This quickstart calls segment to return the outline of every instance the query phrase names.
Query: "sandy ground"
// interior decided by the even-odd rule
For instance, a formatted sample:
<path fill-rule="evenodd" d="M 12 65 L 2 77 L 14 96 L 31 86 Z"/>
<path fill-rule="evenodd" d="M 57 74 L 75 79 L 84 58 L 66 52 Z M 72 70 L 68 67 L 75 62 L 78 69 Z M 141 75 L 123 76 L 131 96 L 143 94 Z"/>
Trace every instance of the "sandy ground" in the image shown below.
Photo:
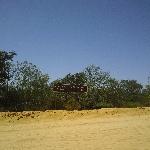
<path fill-rule="evenodd" d="M 0 112 L 0 150 L 106 150 L 150 150 L 150 108 L 134 108 L 119 109 L 115 108 L 113 109 L 102 109 L 98 110 L 78 111 L 56 111 L 34 112 L 20 112 L 16 113 L 12 112 Z"/>

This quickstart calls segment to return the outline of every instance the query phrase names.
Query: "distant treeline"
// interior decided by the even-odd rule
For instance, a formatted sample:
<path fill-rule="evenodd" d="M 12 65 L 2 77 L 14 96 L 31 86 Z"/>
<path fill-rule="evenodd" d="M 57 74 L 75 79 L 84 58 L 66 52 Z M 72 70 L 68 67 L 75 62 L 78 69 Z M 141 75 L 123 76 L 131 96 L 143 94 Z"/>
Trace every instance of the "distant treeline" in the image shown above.
<path fill-rule="evenodd" d="M 14 63 L 13 58 L 15 57 L 16 53 L 12 51 L 8 52 L 0 49 L 0 111 L 12 111 L 35 110 L 58 109 L 74 110 L 75 109 L 79 110 L 84 109 L 96 109 L 104 107 L 135 107 L 150 106 L 150 85 L 143 86 L 135 80 L 119 80 L 112 78 L 108 72 L 104 72 L 99 66 L 92 65 L 88 66 L 80 72 L 73 74 L 67 74 L 64 78 L 49 82 L 49 75 L 43 74 L 37 66 L 30 63 L 26 61 Z M 53 92 L 52 88 L 56 83 L 67 84 L 86 84 L 88 87 L 88 93 L 61 93 Z"/>

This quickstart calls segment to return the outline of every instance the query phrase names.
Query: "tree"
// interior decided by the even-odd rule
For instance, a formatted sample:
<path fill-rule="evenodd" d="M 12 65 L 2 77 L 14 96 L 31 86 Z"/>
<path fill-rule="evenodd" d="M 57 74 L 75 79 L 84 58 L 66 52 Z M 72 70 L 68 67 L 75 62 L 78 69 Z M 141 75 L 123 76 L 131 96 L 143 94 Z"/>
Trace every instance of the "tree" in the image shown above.
<path fill-rule="evenodd" d="M 100 67 L 93 65 L 89 65 L 91 66 L 86 67 L 84 71 L 85 75 L 87 79 L 87 84 L 92 88 L 100 88 L 108 84 L 107 83 L 107 82 L 110 77 L 109 73 L 102 71 Z"/>
<path fill-rule="evenodd" d="M 107 81 L 107 86 L 106 86 L 103 88 L 102 89 L 103 93 L 101 93 L 106 101 L 114 107 L 118 107 L 122 105 L 122 94 L 119 81 L 115 79 L 111 78 Z"/>
<path fill-rule="evenodd" d="M 80 93 L 80 92 L 77 93 L 71 92 L 67 93 L 61 93 L 57 94 L 58 96 L 56 97 L 60 97 L 58 98 L 62 100 L 61 101 L 57 100 L 57 106 L 58 104 L 58 103 L 62 103 L 63 102 L 64 109 L 65 107 L 67 110 L 76 109 L 80 109 L 81 107 L 80 103 L 81 101 L 82 96 L 83 98 L 84 93 Z M 86 78 L 84 72 L 81 72 L 73 74 L 68 74 L 63 78 L 59 80 L 56 80 L 50 84 L 53 86 L 55 84 L 59 83 L 62 84 L 67 84 L 78 85 L 82 85 L 86 84 Z"/>
<path fill-rule="evenodd" d="M 12 65 L 12 63 L 14 56 L 17 54 L 13 51 L 8 52 L 1 50 L 0 51 L 0 95 L 4 94 L 2 93 L 7 93 L 8 91 L 8 82 L 12 76 L 10 72 Z"/>
<path fill-rule="evenodd" d="M 108 79 L 109 81 L 110 77 L 109 73 L 102 71 L 103 70 L 99 67 L 94 65 L 89 65 L 91 66 L 87 66 L 84 70 L 84 73 L 87 80 L 88 90 L 87 99 L 85 103 L 85 106 L 86 104 L 88 108 L 95 108 L 100 107 L 100 106 L 102 102 L 103 100 L 104 102 L 104 93 L 101 91 L 104 91 L 104 89 L 107 85 L 108 83 Z"/>
<path fill-rule="evenodd" d="M 150 102 L 150 75 L 148 78 L 148 83 L 143 90 L 142 93 L 144 96 L 144 97 L 149 99 Z"/>
<path fill-rule="evenodd" d="M 21 63 L 17 62 L 16 66 L 14 68 L 14 75 L 12 80 L 11 81 L 10 86 L 15 89 L 19 94 L 19 98 L 21 101 L 28 102 L 32 103 L 32 105 L 36 105 L 36 104 L 40 103 L 49 98 L 49 76 L 46 74 L 42 74 L 42 72 L 34 65 L 33 64 L 26 61 L 25 61 Z"/>
<path fill-rule="evenodd" d="M 143 102 L 145 106 L 150 106 L 150 85 L 148 85 L 150 84 L 146 85 L 144 89 L 142 90 Z"/>
<path fill-rule="evenodd" d="M 150 97 L 150 85 L 146 85 L 146 88 L 144 90 L 145 94 L 149 99 Z"/>
<path fill-rule="evenodd" d="M 72 84 L 77 84 L 75 85 L 82 84 L 86 84 L 86 78 L 84 72 L 78 72 L 80 73 L 71 74 L 67 74 L 62 80 L 61 78 L 61 83 L 67 84 L 65 83 Z"/>
<path fill-rule="evenodd" d="M 141 95 L 143 86 L 140 84 L 135 80 L 121 80 L 120 82 L 120 86 L 122 90 L 124 97 L 129 101 L 134 101 L 138 100 L 139 96 Z"/>

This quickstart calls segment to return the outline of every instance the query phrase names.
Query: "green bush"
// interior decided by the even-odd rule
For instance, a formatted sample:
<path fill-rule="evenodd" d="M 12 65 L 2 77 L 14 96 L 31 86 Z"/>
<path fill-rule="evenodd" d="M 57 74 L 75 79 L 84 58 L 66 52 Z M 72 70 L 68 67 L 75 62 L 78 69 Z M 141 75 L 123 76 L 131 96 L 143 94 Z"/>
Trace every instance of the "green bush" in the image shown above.
<path fill-rule="evenodd" d="M 64 105 L 64 107 L 65 109 L 70 111 L 75 110 L 80 110 L 81 109 L 81 105 L 80 104 L 76 99 L 72 98 L 70 98 Z"/>

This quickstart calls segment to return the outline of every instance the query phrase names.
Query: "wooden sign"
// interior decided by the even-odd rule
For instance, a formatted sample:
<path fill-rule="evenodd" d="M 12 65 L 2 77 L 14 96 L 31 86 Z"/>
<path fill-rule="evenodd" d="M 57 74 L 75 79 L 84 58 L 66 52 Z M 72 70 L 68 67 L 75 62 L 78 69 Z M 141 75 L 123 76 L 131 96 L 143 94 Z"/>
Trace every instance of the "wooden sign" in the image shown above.
<path fill-rule="evenodd" d="M 87 89 L 87 85 L 80 84 L 76 85 L 78 84 L 64 84 L 58 83 L 54 85 L 53 90 L 53 91 L 60 92 L 81 92 L 82 93 L 87 92 L 88 88 Z"/>

